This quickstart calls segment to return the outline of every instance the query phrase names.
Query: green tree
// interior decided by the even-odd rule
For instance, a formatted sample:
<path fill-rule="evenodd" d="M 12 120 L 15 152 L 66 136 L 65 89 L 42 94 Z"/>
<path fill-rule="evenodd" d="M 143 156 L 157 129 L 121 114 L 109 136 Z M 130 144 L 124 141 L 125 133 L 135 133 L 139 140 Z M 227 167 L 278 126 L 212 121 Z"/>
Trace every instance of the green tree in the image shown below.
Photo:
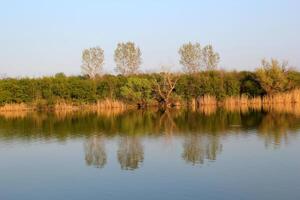
<path fill-rule="evenodd" d="M 256 70 L 256 75 L 261 86 L 266 92 L 268 94 L 273 94 L 278 92 L 282 92 L 286 90 L 288 85 L 287 73 L 286 68 L 287 70 L 287 62 L 282 62 L 281 64 L 278 60 L 274 59 L 271 59 L 271 61 L 266 61 L 268 60 L 263 59 L 261 63 L 261 67 Z"/>
<path fill-rule="evenodd" d="M 134 77 L 129 77 L 126 84 L 121 89 L 121 95 L 126 99 L 132 102 L 138 102 L 139 105 L 144 106 L 150 101 L 151 97 L 152 89 L 152 85 L 153 85 L 151 81 L 144 78 Z"/>
<path fill-rule="evenodd" d="M 114 59 L 116 63 L 116 71 L 121 74 L 124 75 L 128 75 L 137 73 L 142 61 L 141 60 L 141 52 L 139 47 L 136 47 L 134 43 L 132 42 L 128 42 L 126 43 L 119 43 L 117 46 L 116 51 L 115 49 Z"/>
<path fill-rule="evenodd" d="M 240 93 L 240 82 L 237 76 L 237 74 L 236 72 L 232 72 L 230 73 L 225 73 L 224 78 L 224 88 L 227 96 L 238 96 Z"/>
<path fill-rule="evenodd" d="M 180 65 L 181 63 L 184 67 L 184 71 L 186 71 L 189 73 L 194 73 L 200 71 L 201 57 L 201 47 L 199 43 L 192 44 L 190 41 L 189 43 L 185 44 L 183 44 L 180 48 L 178 52 L 180 55 Z"/>
<path fill-rule="evenodd" d="M 103 68 L 104 62 L 104 51 L 99 47 L 95 47 L 93 48 L 85 49 L 82 54 L 82 66 L 81 66 L 83 74 L 88 76 L 93 79 L 94 78 L 98 75 L 101 74 Z"/>
<path fill-rule="evenodd" d="M 220 59 L 220 57 L 218 53 L 214 51 L 212 45 L 206 45 L 202 50 L 202 60 L 203 64 L 207 71 L 208 70 L 212 70 L 216 69 L 219 63 Z"/>
<path fill-rule="evenodd" d="M 262 96 L 265 92 L 263 88 L 261 86 L 259 82 L 256 77 L 255 73 L 251 72 L 241 72 L 239 73 L 240 77 L 240 94 L 244 94 L 251 97 L 260 96 Z"/>

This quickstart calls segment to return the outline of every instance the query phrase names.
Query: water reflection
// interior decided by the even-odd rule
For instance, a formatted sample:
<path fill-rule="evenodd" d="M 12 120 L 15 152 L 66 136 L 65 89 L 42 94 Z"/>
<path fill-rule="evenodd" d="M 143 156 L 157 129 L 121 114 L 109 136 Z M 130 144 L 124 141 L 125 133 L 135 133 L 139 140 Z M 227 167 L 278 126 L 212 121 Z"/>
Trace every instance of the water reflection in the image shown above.
<path fill-rule="evenodd" d="M 200 164 L 204 164 L 204 161 L 207 160 L 212 161 L 216 160 L 217 156 L 222 150 L 222 146 L 219 141 L 218 137 L 214 136 L 208 137 L 192 134 L 194 135 L 189 135 L 185 137 L 183 145 L 184 152 L 183 150 L 182 158 L 188 163 L 190 163 L 193 165 Z"/>
<path fill-rule="evenodd" d="M 258 126 L 257 131 L 260 137 L 262 137 L 265 141 L 266 148 L 267 147 L 271 145 L 275 147 L 279 147 L 282 142 L 288 143 L 289 142 L 289 138 L 294 136 L 297 132 L 299 129 L 299 118 L 292 115 L 287 114 L 283 113 L 275 113 L 269 112 L 271 113 L 267 113 L 262 119 L 261 122 Z"/>
<path fill-rule="evenodd" d="M 125 137 L 121 137 L 121 139 L 119 143 L 119 148 L 117 154 L 118 160 L 122 169 L 127 170 L 133 170 L 138 168 L 143 161 L 144 159 L 144 154 L 143 147 L 141 143 L 140 138 L 135 136 L 123 136 Z"/>
<path fill-rule="evenodd" d="M 266 148 L 273 147 L 279 148 L 282 143 L 288 144 L 290 138 L 297 136 L 300 129 L 300 112 L 293 113 L 293 108 L 287 111 L 271 108 L 258 110 L 244 109 L 228 110 L 213 108 L 209 109 L 207 108 L 198 111 L 178 110 L 169 110 L 164 112 L 147 110 L 148 111 L 134 110 L 107 113 L 103 112 L 87 113 L 82 112 L 76 113 L 4 113 L 0 114 L 0 142 L 6 142 L 18 140 L 23 142 L 35 140 L 40 141 L 47 141 L 51 140 L 66 141 L 70 139 L 77 138 L 83 139 L 86 165 L 102 168 L 107 164 L 109 155 L 106 152 L 106 141 L 111 140 L 118 140 L 118 146 L 114 153 L 121 169 L 126 170 L 134 170 L 139 168 L 144 160 L 144 151 L 143 140 L 150 137 L 154 139 L 165 138 L 170 139 L 175 138 L 180 139 L 183 149 L 178 159 L 182 159 L 187 163 L 192 165 L 203 164 L 207 161 L 215 161 L 221 152 L 226 150 L 226 145 L 224 148 L 221 141 L 233 135 L 246 135 L 250 134 L 254 135 L 265 144 Z"/>
<path fill-rule="evenodd" d="M 85 160 L 87 165 L 90 166 L 94 166 L 98 168 L 103 168 L 107 162 L 107 157 L 105 149 L 105 137 L 102 135 L 98 135 L 100 136 L 93 136 L 88 139 L 85 143 L 84 145 L 85 155 Z"/>

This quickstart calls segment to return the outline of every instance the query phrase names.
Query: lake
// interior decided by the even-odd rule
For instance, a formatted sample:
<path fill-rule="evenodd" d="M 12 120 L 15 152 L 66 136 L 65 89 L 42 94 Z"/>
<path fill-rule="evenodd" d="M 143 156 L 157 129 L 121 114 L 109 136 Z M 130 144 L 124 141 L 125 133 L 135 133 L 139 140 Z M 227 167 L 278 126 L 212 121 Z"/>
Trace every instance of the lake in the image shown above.
<path fill-rule="evenodd" d="M 166 111 L 152 110 L 131 110 L 125 111 L 115 110 L 91 113 L 85 112 L 71 113 L 67 112 L 41 113 L 0 113 L 0 200 L 21 200 L 46 199 L 56 200 L 65 199 L 100 199 L 104 200 L 117 199 L 167 199 L 252 199 L 300 199 L 300 113 L 271 110 L 244 110 L 204 109 L 199 111 L 175 110 Z"/>

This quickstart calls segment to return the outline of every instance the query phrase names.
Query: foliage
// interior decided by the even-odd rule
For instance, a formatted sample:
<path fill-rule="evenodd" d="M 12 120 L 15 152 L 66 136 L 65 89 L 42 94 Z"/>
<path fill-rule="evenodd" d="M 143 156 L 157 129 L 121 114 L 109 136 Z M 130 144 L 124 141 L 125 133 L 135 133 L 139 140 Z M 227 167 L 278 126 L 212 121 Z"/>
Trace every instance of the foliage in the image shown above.
<path fill-rule="evenodd" d="M 207 45 L 201 49 L 201 47 L 199 43 L 192 44 L 190 41 L 189 43 L 185 44 L 183 44 L 180 48 L 178 52 L 180 55 L 180 62 L 184 67 L 184 71 L 188 72 L 189 73 L 194 73 L 199 72 L 201 68 L 208 70 L 215 70 L 217 67 L 220 60 L 220 57 L 218 53 L 214 51 L 212 45 Z"/>
<path fill-rule="evenodd" d="M 152 81 L 149 80 L 144 78 L 134 77 L 129 77 L 127 80 L 127 81 L 126 85 L 121 88 L 121 95 L 127 100 L 133 102 L 137 102 L 142 105 L 144 105 L 148 103 L 150 101 L 151 97 L 152 89 L 153 85 Z"/>
<path fill-rule="evenodd" d="M 104 63 L 104 51 L 99 47 L 93 47 L 95 48 L 86 49 L 83 51 L 82 56 L 82 70 L 84 75 L 88 75 L 91 78 L 95 78 L 95 76 L 100 74 L 102 71 L 102 70 Z"/>
<path fill-rule="evenodd" d="M 256 70 L 256 74 L 261 86 L 265 90 L 267 94 L 273 94 L 278 92 L 282 92 L 286 90 L 288 85 L 288 81 L 286 71 L 287 63 L 283 62 L 281 63 L 277 60 L 272 58 L 270 62 L 264 59 L 261 63 L 261 67 Z"/>
<path fill-rule="evenodd" d="M 266 94 L 272 94 L 283 91 L 286 91 L 300 87 L 300 73 L 292 70 L 286 71 L 272 65 L 272 67 L 262 69 L 257 73 L 242 71 L 244 72 L 214 70 L 188 74 L 156 73 L 125 76 L 121 75 L 106 75 L 92 79 L 82 76 L 66 76 L 61 73 L 51 77 L 35 78 L 12 78 L 0 79 L 0 105 L 15 103 L 36 103 L 52 105 L 59 102 L 82 104 L 92 103 L 100 100 L 109 99 L 123 101 L 132 104 L 136 104 L 145 105 L 154 102 L 165 104 L 172 104 L 175 99 L 188 101 L 207 94 L 211 95 L 221 100 L 229 96 L 235 96 L 244 95 L 252 97 L 262 96 Z M 272 80 L 269 89 L 265 85 L 270 82 L 264 80 Z M 271 73 L 275 70 L 275 74 Z"/>
<path fill-rule="evenodd" d="M 231 72 L 233 73 L 228 73 L 224 74 L 224 87 L 226 96 L 238 96 L 240 93 L 240 82 L 237 78 L 237 73 L 235 72 Z"/>
<path fill-rule="evenodd" d="M 265 94 L 265 92 L 263 88 L 261 87 L 260 83 L 257 79 L 256 74 L 251 72 L 240 72 L 240 93 L 245 95 L 251 97 L 261 96 Z M 298 84 L 299 85 L 300 87 L 300 84 Z M 300 76 L 299 77 L 300 79 Z"/>
<path fill-rule="evenodd" d="M 212 45 L 206 45 L 202 50 L 202 56 L 203 64 L 206 70 L 212 70 L 216 69 L 220 60 L 220 57 L 218 53 L 214 51 Z"/>
<path fill-rule="evenodd" d="M 190 73 L 194 73 L 200 71 L 201 57 L 201 47 L 199 43 L 192 44 L 190 41 L 189 43 L 185 44 L 183 44 L 180 48 L 178 52 L 180 55 L 180 65 L 181 63 L 184 67 L 184 71 L 186 71 Z"/>
<path fill-rule="evenodd" d="M 127 75 L 134 74 L 138 72 L 138 69 L 141 64 L 141 52 L 139 48 L 135 46 L 136 45 L 132 42 L 129 42 L 125 43 L 119 43 L 117 46 L 116 51 L 115 49 L 114 59 L 116 63 L 116 71 L 121 74 L 123 75 Z"/>

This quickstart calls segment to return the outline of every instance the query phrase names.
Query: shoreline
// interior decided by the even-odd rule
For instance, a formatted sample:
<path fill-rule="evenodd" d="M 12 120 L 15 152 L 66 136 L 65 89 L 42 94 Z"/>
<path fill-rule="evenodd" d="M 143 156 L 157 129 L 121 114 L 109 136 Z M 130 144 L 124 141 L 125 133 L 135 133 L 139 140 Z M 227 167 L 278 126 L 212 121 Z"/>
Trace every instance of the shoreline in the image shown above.
<path fill-rule="evenodd" d="M 229 110 L 239 108 L 248 107 L 246 108 L 260 109 L 264 107 L 294 107 L 300 110 L 300 89 L 294 89 L 294 90 L 282 93 L 278 93 L 273 95 L 267 95 L 259 97 L 248 97 L 244 95 L 238 96 L 232 96 L 226 97 L 222 100 L 218 100 L 215 96 L 209 95 L 204 95 L 200 97 L 189 99 L 184 99 L 174 100 L 169 102 L 168 107 L 162 107 L 160 103 L 156 101 L 148 102 L 142 106 L 137 102 L 128 103 L 120 100 L 110 99 L 99 100 L 94 103 L 90 103 L 70 102 L 63 100 L 59 100 L 55 103 L 50 103 L 43 99 L 34 101 L 30 103 L 7 103 L 1 106 L 0 107 L 0 112 L 34 111 L 84 111 L 111 110 L 116 109 L 125 110 L 134 108 L 143 110 L 150 108 L 162 109 L 162 110 L 170 108 L 179 108 L 202 109 L 214 107 L 221 107 L 229 109 Z"/>
<path fill-rule="evenodd" d="M 163 110 L 185 110 L 209 112 L 215 110 L 219 109 L 223 109 L 227 111 L 242 111 L 251 109 L 254 110 L 279 110 L 286 111 L 284 110 L 295 111 L 300 111 L 300 102 L 265 102 L 245 101 L 235 100 L 231 99 L 231 100 L 220 102 L 202 104 L 188 103 L 181 104 L 177 103 L 170 107 L 163 108 L 156 104 L 150 105 L 143 107 L 139 107 L 138 105 L 128 104 L 120 102 L 113 104 L 108 105 L 102 104 L 76 104 L 68 103 L 61 104 L 61 103 L 53 105 L 41 107 L 38 105 L 22 103 L 18 104 L 5 104 L 4 106 L 0 106 L 0 113 L 23 112 L 87 112 L 108 112 L 116 110 L 122 111 L 135 110 Z"/>

